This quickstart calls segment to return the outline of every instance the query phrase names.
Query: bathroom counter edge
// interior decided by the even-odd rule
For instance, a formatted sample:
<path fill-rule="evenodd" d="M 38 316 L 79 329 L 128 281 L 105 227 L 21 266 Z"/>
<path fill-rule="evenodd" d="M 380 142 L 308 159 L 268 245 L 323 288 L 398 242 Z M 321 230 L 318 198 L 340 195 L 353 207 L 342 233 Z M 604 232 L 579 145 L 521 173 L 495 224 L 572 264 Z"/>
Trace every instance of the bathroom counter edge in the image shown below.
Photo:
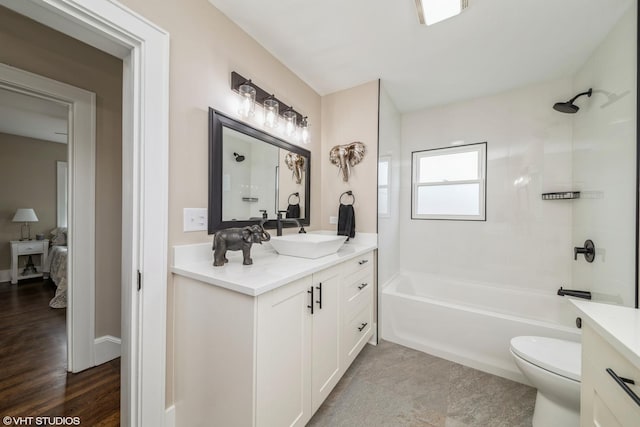
<path fill-rule="evenodd" d="M 571 302 L 583 318 L 587 318 L 593 328 L 617 350 L 636 366 L 640 369 L 640 310 L 628 307 L 585 301 L 571 300 Z"/>
<path fill-rule="evenodd" d="M 213 256 L 210 243 L 173 246 L 173 264 L 171 268 L 172 273 L 251 296 L 257 296 L 277 288 L 293 281 L 349 260 L 377 249 L 377 233 L 359 233 L 356 238 L 352 239 L 340 248 L 337 253 L 316 259 L 300 258 L 277 254 L 269 244 L 261 245 L 255 245 L 252 251 L 253 265 L 247 266 L 242 265 L 242 252 L 227 252 L 228 263 L 222 267 L 212 267 Z"/>

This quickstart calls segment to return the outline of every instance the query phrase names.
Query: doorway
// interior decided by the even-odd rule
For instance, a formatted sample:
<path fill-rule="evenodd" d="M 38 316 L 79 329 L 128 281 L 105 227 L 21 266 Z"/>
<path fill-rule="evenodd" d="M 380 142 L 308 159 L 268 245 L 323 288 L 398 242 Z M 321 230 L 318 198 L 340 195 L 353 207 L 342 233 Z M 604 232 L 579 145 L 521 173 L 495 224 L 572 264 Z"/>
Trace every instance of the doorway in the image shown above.
<path fill-rule="evenodd" d="M 165 424 L 167 240 L 168 144 L 168 100 L 169 38 L 166 32 L 116 3 L 93 0 L 49 0 L 45 2 L 37 0 L 0 0 L 0 4 L 106 52 L 123 59 L 123 183 L 122 284 L 122 370 L 121 425 L 160 426 Z"/>

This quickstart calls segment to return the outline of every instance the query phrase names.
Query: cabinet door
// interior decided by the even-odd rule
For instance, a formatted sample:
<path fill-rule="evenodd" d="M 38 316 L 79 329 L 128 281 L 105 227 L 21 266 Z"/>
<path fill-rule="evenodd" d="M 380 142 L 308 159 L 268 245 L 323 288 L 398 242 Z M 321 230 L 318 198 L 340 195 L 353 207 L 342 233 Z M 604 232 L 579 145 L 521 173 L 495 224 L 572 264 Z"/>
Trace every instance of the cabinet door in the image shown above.
<path fill-rule="evenodd" d="M 339 325 L 340 283 L 340 265 L 320 272 L 313 275 L 315 308 L 312 318 L 312 414 L 316 411 L 340 379 L 340 329 Z"/>
<path fill-rule="evenodd" d="M 311 397 L 309 392 L 311 385 L 311 329 L 310 312 L 312 280 L 309 276 L 258 297 L 256 393 L 256 427 L 289 426 L 304 426 L 311 416 Z"/>

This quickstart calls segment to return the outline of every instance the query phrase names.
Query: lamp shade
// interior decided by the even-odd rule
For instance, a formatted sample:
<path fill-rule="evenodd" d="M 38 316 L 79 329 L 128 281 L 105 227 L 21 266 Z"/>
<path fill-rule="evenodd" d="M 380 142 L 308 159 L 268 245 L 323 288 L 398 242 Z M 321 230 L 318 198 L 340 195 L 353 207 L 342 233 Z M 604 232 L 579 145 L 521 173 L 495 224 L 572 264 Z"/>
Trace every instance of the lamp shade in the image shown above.
<path fill-rule="evenodd" d="M 13 218 L 12 222 L 38 222 L 38 219 L 34 210 L 30 208 L 18 208 Z"/>

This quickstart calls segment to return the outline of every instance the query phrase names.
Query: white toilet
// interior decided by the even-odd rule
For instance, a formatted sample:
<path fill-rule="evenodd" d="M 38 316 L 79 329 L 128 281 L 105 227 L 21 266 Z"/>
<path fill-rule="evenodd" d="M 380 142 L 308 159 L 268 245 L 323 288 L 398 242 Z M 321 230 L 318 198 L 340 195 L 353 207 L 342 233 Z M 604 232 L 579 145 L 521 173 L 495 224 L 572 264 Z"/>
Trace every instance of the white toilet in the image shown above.
<path fill-rule="evenodd" d="M 544 337 L 528 336 L 520 336 L 512 339 L 510 349 L 517 365 L 523 374 L 537 390 L 536 400 L 533 418 L 533 427 L 579 427 L 580 397 L 581 343 Z"/>

